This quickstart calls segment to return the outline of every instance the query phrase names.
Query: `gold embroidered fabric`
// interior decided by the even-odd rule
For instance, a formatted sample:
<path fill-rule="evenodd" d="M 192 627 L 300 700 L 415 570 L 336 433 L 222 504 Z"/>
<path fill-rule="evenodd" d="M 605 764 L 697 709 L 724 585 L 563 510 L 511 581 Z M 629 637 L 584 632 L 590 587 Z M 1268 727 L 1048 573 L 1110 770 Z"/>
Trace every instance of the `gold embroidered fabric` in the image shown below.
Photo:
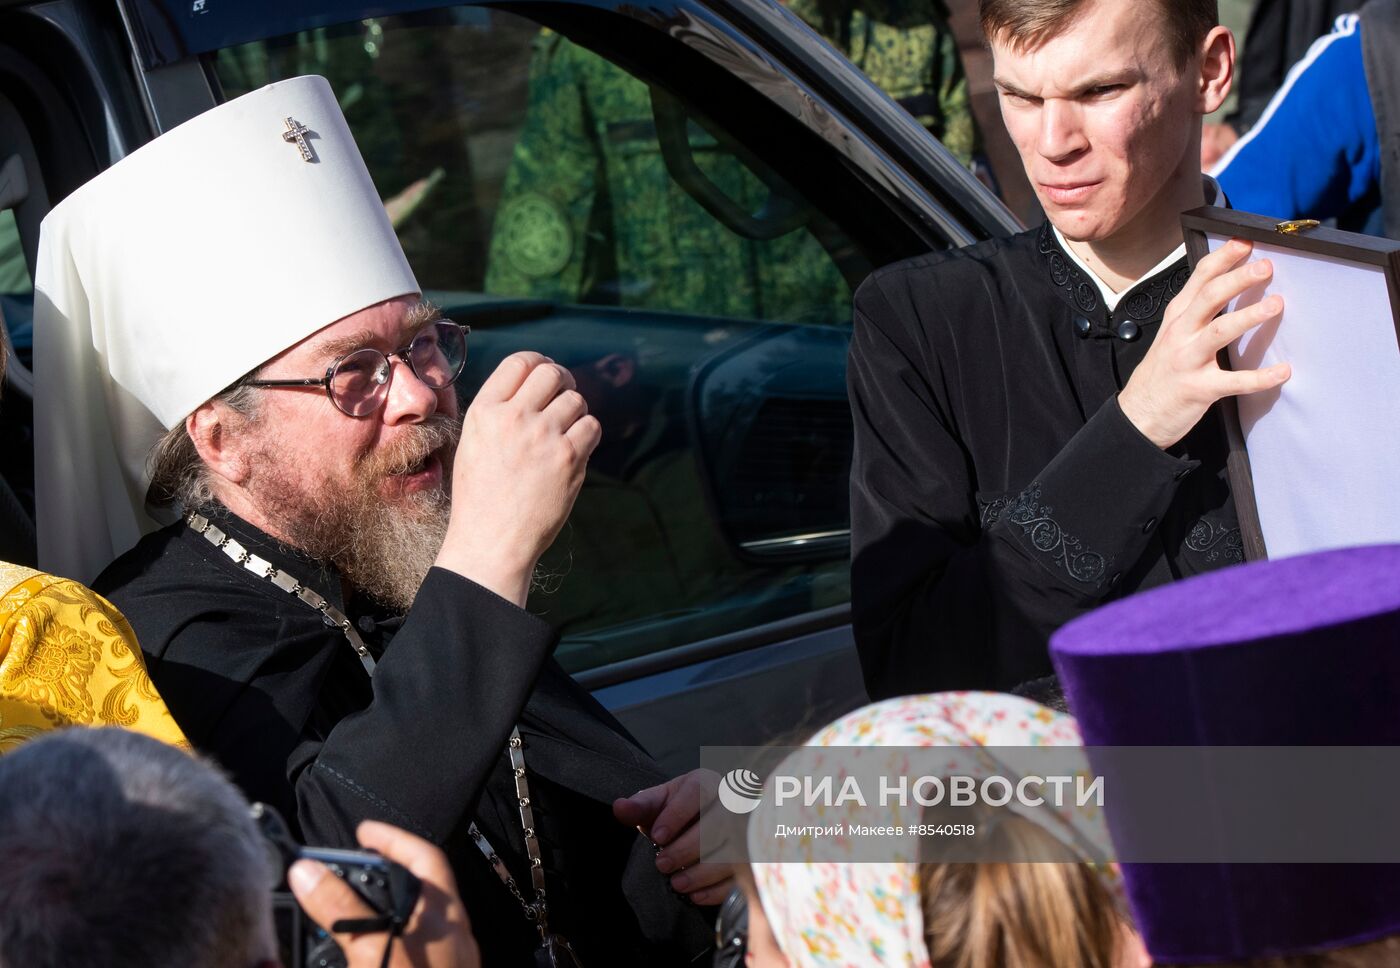
<path fill-rule="evenodd" d="M 115 606 L 77 582 L 0 561 L 0 589 L 9 589 L 0 600 L 0 754 L 45 731 L 72 725 L 121 726 L 188 749 L 189 744 L 148 677 L 133 630 Z"/>

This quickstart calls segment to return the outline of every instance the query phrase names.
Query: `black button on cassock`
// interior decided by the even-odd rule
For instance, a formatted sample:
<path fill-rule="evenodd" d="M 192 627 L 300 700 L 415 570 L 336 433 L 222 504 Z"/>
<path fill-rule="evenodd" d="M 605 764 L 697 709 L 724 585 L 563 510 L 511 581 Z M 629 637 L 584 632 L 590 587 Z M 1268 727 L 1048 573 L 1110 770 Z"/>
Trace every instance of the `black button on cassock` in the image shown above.
<path fill-rule="evenodd" d="M 1133 342 L 1140 336 L 1141 330 L 1137 323 L 1130 320 L 1119 324 L 1116 329 L 1116 334 L 1118 338 L 1125 342 Z"/>
<path fill-rule="evenodd" d="M 1085 316 L 1076 316 L 1074 319 L 1075 334 L 1081 338 L 1088 338 L 1092 327 L 1091 323 Z"/>

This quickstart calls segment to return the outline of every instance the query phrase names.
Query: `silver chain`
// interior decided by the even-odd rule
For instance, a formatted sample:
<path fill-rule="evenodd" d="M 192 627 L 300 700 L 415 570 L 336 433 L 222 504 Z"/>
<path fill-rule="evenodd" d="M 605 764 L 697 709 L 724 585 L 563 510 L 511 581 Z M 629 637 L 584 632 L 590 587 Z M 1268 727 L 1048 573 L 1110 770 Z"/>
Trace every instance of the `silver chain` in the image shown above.
<path fill-rule="evenodd" d="M 510 893 L 519 901 L 527 917 L 539 930 L 542 941 L 548 941 L 545 880 L 529 794 L 522 739 L 516 726 L 512 731 L 508 746 L 525 843 L 530 863 L 534 900 L 527 902 L 514 878 L 474 821 L 467 831 Z M 373 677 L 375 669 L 374 658 L 348 618 L 317 592 L 303 585 L 298 579 L 256 555 L 201 515 L 193 512 L 186 517 L 187 524 L 237 564 L 297 598 L 320 613 L 325 625 L 340 629 L 358 656 L 367 673 Z"/>
<path fill-rule="evenodd" d="M 368 674 L 373 675 L 375 668 L 375 660 L 348 618 L 317 592 L 305 586 L 292 575 L 275 567 L 268 561 L 250 552 L 239 542 L 228 535 L 202 515 L 191 513 L 186 519 L 189 526 L 235 562 L 256 575 L 265 578 L 283 591 L 296 597 L 320 613 L 323 621 L 329 627 L 339 628 L 348 640 Z"/>
<path fill-rule="evenodd" d="M 549 939 L 544 869 L 538 843 L 530 797 L 523 750 L 523 740 L 517 727 L 513 729 L 508 745 L 508 749 L 517 795 L 517 801 L 526 848 L 529 859 L 534 896 L 532 901 L 527 901 L 514 878 L 475 822 L 470 823 L 468 832 L 505 886 L 521 905 L 526 915 L 536 926 L 543 942 Z"/>

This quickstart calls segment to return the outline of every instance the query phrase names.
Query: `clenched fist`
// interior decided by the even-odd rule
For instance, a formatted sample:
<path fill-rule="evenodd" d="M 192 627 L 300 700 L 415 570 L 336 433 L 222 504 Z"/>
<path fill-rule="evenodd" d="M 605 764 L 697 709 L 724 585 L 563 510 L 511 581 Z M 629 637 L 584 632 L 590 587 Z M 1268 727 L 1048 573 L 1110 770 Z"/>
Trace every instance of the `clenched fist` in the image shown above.
<path fill-rule="evenodd" d="M 1252 287 L 1263 285 L 1272 278 L 1273 266 L 1267 259 L 1242 265 L 1253 250 L 1251 244 L 1235 239 L 1201 260 L 1184 289 L 1169 305 L 1156 338 L 1119 395 L 1119 406 L 1131 422 L 1160 448 L 1167 448 L 1182 439 L 1217 400 L 1230 396 L 1247 395 L 1273 389 L 1290 379 L 1292 369 L 1286 363 L 1259 370 L 1229 371 L 1218 366 L 1218 353 L 1247 332 L 1281 315 L 1284 301 L 1277 294 L 1225 315 L 1219 315 L 1226 305 Z"/>
<path fill-rule="evenodd" d="M 560 531 L 580 490 L 588 459 L 602 437 L 599 422 L 591 415 L 568 370 L 533 352 L 519 352 L 505 359 L 481 388 L 466 414 L 453 469 L 451 521 L 436 564 L 460 574 L 523 607 L 536 563 Z"/>

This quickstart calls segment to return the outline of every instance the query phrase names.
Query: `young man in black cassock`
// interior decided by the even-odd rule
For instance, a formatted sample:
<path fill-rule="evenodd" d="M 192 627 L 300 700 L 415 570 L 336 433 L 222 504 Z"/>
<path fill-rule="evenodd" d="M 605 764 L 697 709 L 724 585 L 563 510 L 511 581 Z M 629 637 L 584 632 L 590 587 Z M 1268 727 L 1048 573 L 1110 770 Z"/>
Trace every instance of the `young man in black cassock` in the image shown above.
<path fill-rule="evenodd" d="M 1272 272 L 1267 261 L 1242 266 L 1250 246 L 1235 241 L 1189 272 L 1178 214 L 1218 198 L 1218 189 L 1198 170 L 1202 116 L 1216 109 L 1229 91 L 1235 49 L 1229 31 L 1218 26 L 1214 0 L 981 0 L 982 23 L 991 44 L 1004 119 L 1050 221 L 1021 235 L 900 263 L 877 272 L 857 291 L 849 383 L 856 430 L 852 493 L 854 629 L 871 697 L 952 688 L 1008 688 L 1052 673 L 1046 646 L 1051 631 L 1111 598 L 1242 560 L 1238 523 L 1225 475 L 1225 441 L 1212 405 L 1224 396 L 1272 389 L 1289 378 L 1288 368 L 1231 373 L 1217 367 L 1218 350 L 1282 311 L 1278 297 L 1216 319 L 1230 300 Z"/>
<path fill-rule="evenodd" d="M 726 871 L 699 864 L 694 822 L 717 788 L 699 773 L 669 781 L 623 727 L 553 661 L 554 631 L 522 608 L 537 560 L 564 523 L 601 432 L 567 370 L 532 352 L 505 359 L 462 415 L 453 384 L 466 362 L 467 331 L 425 304 L 328 84 L 307 76 L 272 85 L 216 108 L 157 139 L 70 195 L 45 221 L 41 272 L 48 337 L 40 370 L 74 402 L 51 413 L 67 440 L 44 448 L 55 461 L 99 460 L 108 473 L 60 473 L 47 535 L 99 509 L 109 517 L 72 532 L 71 552 L 136 529 L 145 496 L 180 506 L 179 521 L 145 536 L 95 583 L 123 608 L 143 647 L 152 679 L 193 745 L 222 764 L 250 798 L 274 804 L 308 842 L 353 847 L 360 820 L 384 820 L 433 840 L 449 853 L 486 965 L 588 965 L 689 965 L 711 947 L 707 922 L 694 904 L 718 903 L 728 891 Z"/>

